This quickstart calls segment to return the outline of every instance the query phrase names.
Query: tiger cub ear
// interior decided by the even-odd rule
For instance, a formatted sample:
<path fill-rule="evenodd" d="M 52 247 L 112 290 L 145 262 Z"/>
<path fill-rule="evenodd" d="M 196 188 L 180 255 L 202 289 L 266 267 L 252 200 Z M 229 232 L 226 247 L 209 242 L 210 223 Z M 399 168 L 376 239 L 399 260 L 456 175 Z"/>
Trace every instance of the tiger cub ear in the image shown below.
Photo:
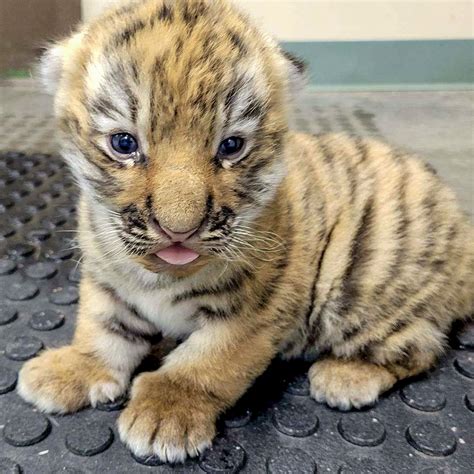
<path fill-rule="evenodd" d="M 58 43 L 46 48 L 39 61 L 36 68 L 36 74 L 41 84 L 47 93 L 52 94 L 56 92 L 62 73 L 65 50 L 65 46 L 61 43 Z"/>
<path fill-rule="evenodd" d="M 44 51 L 36 67 L 36 75 L 46 92 L 50 94 L 55 94 L 58 88 L 65 66 L 66 61 L 71 58 L 76 47 L 80 45 L 83 34 L 84 33 L 80 32 L 59 42 L 50 44 L 44 48 Z"/>
<path fill-rule="evenodd" d="M 281 49 L 281 53 L 286 63 L 288 74 L 288 79 L 291 92 L 297 92 L 304 88 L 306 84 L 308 77 L 308 65 L 306 61 L 291 53 Z"/>

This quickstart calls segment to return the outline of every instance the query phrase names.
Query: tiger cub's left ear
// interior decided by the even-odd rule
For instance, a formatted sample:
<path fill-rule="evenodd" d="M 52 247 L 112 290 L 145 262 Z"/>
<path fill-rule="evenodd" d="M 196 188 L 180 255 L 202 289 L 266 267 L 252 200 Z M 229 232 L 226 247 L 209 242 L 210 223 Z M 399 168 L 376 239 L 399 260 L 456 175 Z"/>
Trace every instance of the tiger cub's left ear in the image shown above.
<path fill-rule="evenodd" d="M 296 93 L 305 87 L 308 77 L 308 66 L 307 62 L 300 58 L 284 50 L 280 50 L 282 55 L 286 62 L 288 74 L 288 79 L 291 91 Z"/>

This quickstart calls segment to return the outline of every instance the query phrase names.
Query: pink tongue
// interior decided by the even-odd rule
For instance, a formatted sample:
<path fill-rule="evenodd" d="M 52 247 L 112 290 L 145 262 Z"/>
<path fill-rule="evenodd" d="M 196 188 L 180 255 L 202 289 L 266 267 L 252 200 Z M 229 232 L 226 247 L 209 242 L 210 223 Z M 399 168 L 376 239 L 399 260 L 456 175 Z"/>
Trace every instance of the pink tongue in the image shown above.
<path fill-rule="evenodd" d="M 174 265 L 184 265 L 190 263 L 199 257 L 198 253 L 188 248 L 182 246 L 178 244 L 176 244 L 159 251 L 156 255 L 163 260 L 168 263 Z"/>

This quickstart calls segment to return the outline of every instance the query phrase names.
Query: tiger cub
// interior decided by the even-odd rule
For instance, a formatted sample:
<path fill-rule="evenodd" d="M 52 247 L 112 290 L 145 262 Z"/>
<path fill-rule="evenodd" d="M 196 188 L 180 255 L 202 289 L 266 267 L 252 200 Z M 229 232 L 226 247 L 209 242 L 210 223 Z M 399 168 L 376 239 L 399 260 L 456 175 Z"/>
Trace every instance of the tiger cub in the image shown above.
<path fill-rule="evenodd" d="M 246 17 L 225 0 L 145 0 L 120 5 L 50 49 L 43 58 L 40 75 L 53 93 L 62 152 L 80 186 L 79 237 L 83 257 L 79 312 L 75 335 L 70 346 L 48 350 L 22 367 L 17 388 L 22 397 L 44 411 L 64 413 L 117 398 L 128 390 L 133 372 L 152 347 L 153 339 L 159 333 L 184 340 L 167 356 L 158 371 L 143 373 L 133 380 L 129 402 L 118 421 L 120 437 L 137 456 L 155 455 L 173 463 L 199 454 L 212 443 L 217 416 L 235 403 L 275 357 L 318 357 L 309 371 L 311 394 L 318 401 L 344 410 L 369 405 L 398 381 L 431 368 L 445 347 L 446 335 L 453 321 L 471 313 L 474 305 L 474 230 L 456 203 L 455 196 L 426 165 L 377 141 L 339 136 L 308 136 L 287 130 L 292 94 L 303 72 L 301 62 L 284 53 L 274 41 L 258 31 Z"/>

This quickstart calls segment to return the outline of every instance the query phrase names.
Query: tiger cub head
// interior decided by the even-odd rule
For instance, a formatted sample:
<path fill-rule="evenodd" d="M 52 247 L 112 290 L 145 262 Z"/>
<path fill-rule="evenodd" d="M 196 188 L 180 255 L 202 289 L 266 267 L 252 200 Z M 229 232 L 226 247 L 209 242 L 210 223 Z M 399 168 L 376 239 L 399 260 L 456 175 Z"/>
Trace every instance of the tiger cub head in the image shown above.
<path fill-rule="evenodd" d="M 285 173 L 283 156 L 287 134 L 290 91 L 301 72 L 301 63 L 281 51 L 275 42 L 258 31 L 245 16 L 225 0 L 143 0 L 126 3 L 84 26 L 76 34 L 46 51 L 40 66 L 40 75 L 48 90 L 55 94 L 55 108 L 62 151 L 78 182 L 91 214 L 88 218 L 95 223 L 96 239 L 120 246 L 127 256 L 154 272 L 199 268 L 213 259 L 231 260 L 238 257 L 241 246 L 252 234 L 256 222 L 273 199 Z"/>

